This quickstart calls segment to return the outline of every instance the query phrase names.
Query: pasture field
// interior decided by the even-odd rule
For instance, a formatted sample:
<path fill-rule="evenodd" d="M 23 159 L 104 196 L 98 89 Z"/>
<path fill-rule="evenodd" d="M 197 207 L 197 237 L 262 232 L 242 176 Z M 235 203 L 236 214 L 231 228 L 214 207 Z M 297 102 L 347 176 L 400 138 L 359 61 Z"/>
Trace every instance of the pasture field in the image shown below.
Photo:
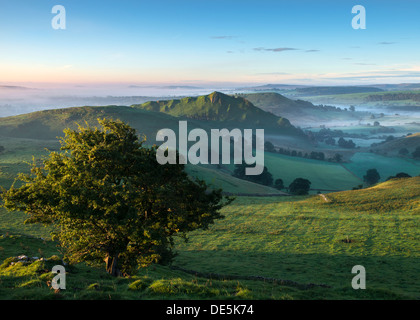
<path fill-rule="evenodd" d="M 420 161 L 416 160 L 397 157 L 387 157 L 371 153 L 357 153 L 353 155 L 350 163 L 343 163 L 344 166 L 355 174 L 362 179 L 365 174 L 367 170 L 374 168 L 379 172 L 381 179 L 380 181 L 385 181 L 388 177 L 397 175 L 397 173 L 404 172 L 412 176 L 418 176 L 420 173 Z"/>
<path fill-rule="evenodd" d="M 277 194 L 281 195 L 283 193 L 277 189 L 243 180 L 234 177 L 230 174 L 221 170 L 211 169 L 203 166 L 187 165 L 186 167 L 186 171 L 190 176 L 198 178 L 205 181 L 212 187 L 217 189 L 220 188 L 225 192 L 236 194 L 258 194 L 262 195 L 267 194 Z"/>
<path fill-rule="evenodd" d="M 227 192 L 260 196 L 238 196 L 233 203 L 222 209 L 224 219 L 218 221 L 207 230 L 192 232 L 188 244 L 176 239 L 177 256 L 171 266 L 153 265 L 128 278 L 113 278 L 106 273 L 104 266 L 96 268 L 82 264 L 67 266 L 68 288 L 56 293 L 47 286 L 52 277 L 51 266 L 61 263 L 62 254 L 49 234 L 50 229 L 41 225 L 24 224 L 26 216 L 22 212 L 10 213 L 0 207 L 0 299 L 256 299 L 418 299 L 420 290 L 418 275 L 420 271 L 420 178 L 392 180 L 368 189 L 325 194 L 325 199 L 318 195 L 295 197 L 285 197 L 275 189 L 234 178 L 224 169 L 218 170 L 208 167 L 187 165 L 188 172 Z M 414 161 L 361 153 L 355 155 L 349 164 L 339 164 L 269 153 L 265 153 L 265 164 L 275 179 L 282 178 L 287 186 L 297 177 L 310 179 L 313 189 L 347 190 L 361 183 L 361 178 L 370 167 L 377 168 L 383 179 L 402 171 L 418 176 L 419 165 Z M 58 140 L 39 140 L 15 137 L 11 138 L 0 138 L 0 144 L 6 148 L 0 156 L 0 186 L 9 188 L 18 173 L 29 171 L 28 162 L 47 154 L 46 148 L 52 151 L 59 150 Z M 354 265 L 364 265 L 367 273 L 367 290 L 354 290 L 351 286 L 352 275 L 351 270 Z M 16 263 L 16 256 L 23 255 L 46 258 L 30 263 Z"/>
<path fill-rule="evenodd" d="M 349 172 L 339 164 L 309 159 L 287 156 L 279 154 L 265 152 L 265 166 L 267 166 L 269 172 L 272 173 L 274 179 L 282 178 L 286 187 L 296 178 L 304 178 L 309 180 L 312 182 L 311 189 L 337 190 L 336 191 L 351 189 L 362 182 L 359 179 Z"/>
<path fill-rule="evenodd" d="M 176 259 L 176 264 L 184 268 L 207 272 L 240 275 L 261 275 L 267 277 L 287 279 L 303 283 L 323 283 L 332 286 L 336 295 L 356 297 L 359 293 L 351 290 L 351 267 L 359 264 L 365 266 L 373 296 L 417 297 L 420 290 L 418 275 L 420 268 L 420 224 L 420 177 L 405 181 L 390 181 L 370 189 L 327 194 L 328 203 L 318 196 L 274 198 L 269 199 L 244 197 L 239 198 L 231 205 L 224 209 L 225 220 L 217 222 L 208 232 L 193 232 L 189 244 L 180 244 L 180 254 Z"/>
<path fill-rule="evenodd" d="M 0 268 L 0 299 L 275 299 L 418 299 L 420 290 L 418 278 L 420 266 L 419 240 L 420 236 L 420 178 L 416 178 L 392 180 L 369 189 L 327 194 L 327 202 L 321 196 L 286 197 L 237 197 L 233 203 L 223 209 L 224 219 L 218 221 L 206 231 L 192 232 L 188 244 L 177 240 L 176 247 L 179 254 L 171 267 L 156 265 L 140 270 L 138 274 L 128 278 L 114 278 L 106 274 L 103 267 L 98 269 L 80 264 L 67 267 L 67 288 L 57 294 L 46 285 L 53 275 L 45 270 L 60 262 L 60 253 L 49 238 L 39 239 L 49 231 L 41 226 L 18 230 L 16 221 L 22 221 L 23 213 L 2 213 L 0 243 L 0 261 L 4 261 Z M 367 278 L 366 290 L 355 290 L 350 286 L 353 275 L 350 271 L 354 265 L 362 265 L 366 268 Z M 21 254 L 48 258 L 28 264 L 20 263 L 12 265 L 13 257 Z M 7 215 L 12 215 L 16 219 L 2 219 Z"/>

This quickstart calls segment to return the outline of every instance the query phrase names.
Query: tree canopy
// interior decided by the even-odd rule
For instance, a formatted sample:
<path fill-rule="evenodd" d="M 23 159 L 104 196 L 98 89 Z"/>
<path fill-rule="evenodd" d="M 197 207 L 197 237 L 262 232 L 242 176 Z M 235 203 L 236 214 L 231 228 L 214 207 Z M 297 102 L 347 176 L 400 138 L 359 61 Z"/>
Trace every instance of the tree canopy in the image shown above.
<path fill-rule="evenodd" d="M 232 175 L 233 176 L 237 178 L 250 181 L 256 183 L 268 186 L 272 186 L 273 184 L 273 179 L 272 175 L 268 170 L 268 169 L 265 165 L 263 171 L 260 175 L 246 175 L 246 168 L 249 166 L 244 162 L 241 164 L 237 164 Z"/>
<path fill-rule="evenodd" d="M 369 185 L 373 185 L 380 181 L 380 176 L 377 170 L 375 169 L 368 169 L 365 176 L 363 176 L 363 180 Z"/>
<path fill-rule="evenodd" d="M 297 178 L 289 185 L 289 189 L 290 193 L 297 195 L 306 195 L 308 194 L 310 189 L 311 183 L 308 179 L 301 178 Z"/>
<path fill-rule="evenodd" d="M 145 266 L 157 261 L 170 260 L 173 255 L 174 236 L 180 236 L 187 240 L 187 232 L 198 229 L 205 229 L 217 219 L 223 218 L 219 210 L 232 200 L 223 196 L 221 190 L 209 191 L 205 182 L 198 180 L 191 180 L 184 170 L 184 166 L 179 164 L 160 165 L 156 160 L 156 147 L 145 147 L 145 140 L 139 140 L 135 130 L 122 121 L 99 120 L 100 128 L 83 127 L 79 126 L 78 130 L 65 129 L 65 137 L 61 139 L 61 152 L 51 152 L 41 166 L 32 165 L 31 174 L 18 176 L 25 183 L 19 188 L 12 188 L 3 194 L 4 206 L 9 210 L 25 211 L 30 216 L 26 223 L 41 223 L 54 225 L 53 239 L 57 240 L 65 255 L 65 259 L 72 263 L 84 261 L 97 266 L 105 261 L 107 272 L 113 275 L 129 274 L 138 266 Z"/>

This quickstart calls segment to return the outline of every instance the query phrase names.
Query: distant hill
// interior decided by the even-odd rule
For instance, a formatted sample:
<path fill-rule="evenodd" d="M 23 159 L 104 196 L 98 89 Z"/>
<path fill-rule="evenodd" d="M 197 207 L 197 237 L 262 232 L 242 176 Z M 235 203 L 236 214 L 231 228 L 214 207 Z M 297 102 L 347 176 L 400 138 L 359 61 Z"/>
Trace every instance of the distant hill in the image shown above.
<path fill-rule="evenodd" d="M 299 85 L 279 84 L 267 84 L 265 85 L 256 86 L 250 87 L 244 87 L 238 88 L 235 90 L 240 91 L 254 91 L 258 92 L 263 91 L 277 91 L 292 90 L 298 88 L 300 88 L 309 87 L 304 85 Z"/>
<path fill-rule="evenodd" d="M 323 87 L 318 87 L 296 88 L 295 90 L 297 93 L 303 96 L 305 95 L 310 96 L 323 95 L 346 94 L 362 93 L 373 92 L 382 92 L 383 89 L 373 87 L 357 86 L 321 86 Z"/>
<path fill-rule="evenodd" d="M 293 100 L 286 97 L 280 94 L 272 92 L 266 92 L 262 93 L 238 94 L 237 93 L 236 97 L 242 97 L 251 102 L 255 105 L 264 110 L 276 114 L 287 114 L 300 115 L 307 110 L 319 110 L 320 108 L 316 106 L 309 102 L 301 100 Z"/>
<path fill-rule="evenodd" d="M 302 100 L 294 100 L 286 97 L 278 93 L 270 92 L 263 92 L 261 93 L 239 94 L 235 95 L 244 98 L 250 101 L 259 108 L 277 115 L 281 115 L 287 118 L 295 125 L 306 126 L 306 125 L 313 126 L 314 123 L 318 125 L 327 123 L 331 121 L 335 122 L 340 121 L 358 121 L 361 115 L 359 112 L 346 112 L 339 108 L 332 106 L 325 106 L 315 105 L 310 102 Z"/>
<path fill-rule="evenodd" d="M 257 107 L 245 98 L 236 96 L 231 96 L 218 92 L 210 93 L 212 94 L 196 97 L 189 97 L 180 99 L 160 101 L 152 101 L 137 105 L 133 105 L 132 108 L 164 113 L 173 116 L 186 119 L 192 119 L 207 122 L 221 122 L 227 127 L 258 128 L 270 130 L 280 134 L 301 135 L 301 132 L 294 127 L 288 119 L 282 117 L 263 110 Z"/>
<path fill-rule="evenodd" d="M 420 133 L 414 133 L 414 134 L 400 138 L 396 138 L 390 141 L 383 143 L 371 148 L 375 153 L 390 155 L 398 155 L 400 150 L 404 148 L 408 150 L 410 154 L 418 147 L 420 147 Z"/>
<path fill-rule="evenodd" d="M 164 128 L 170 128 L 174 130 L 178 128 L 179 119 L 165 114 L 123 106 L 114 106 L 96 107 L 86 106 L 84 107 L 79 107 L 49 110 L 42 111 L 16 116 L 2 118 L 0 122 L 0 136 L 20 138 L 50 140 L 54 140 L 57 136 L 62 137 L 64 128 L 77 128 L 77 124 L 84 125 L 85 121 L 91 125 L 98 126 L 97 118 L 106 118 L 119 119 L 128 123 L 136 129 L 139 134 L 145 134 L 149 142 L 154 143 L 157 131 Z M 195 121 L 191 121 L 188 125 L 192 128 L 203 127 Z"/>
<path fill-rule="evenodd" d="M 216 92 L 209 95 L 191 98 L 186 98 L 178 100 L 158 101 L 153 101 L 138 105 L 129 106 L 87 106 L 46 110 L 15 116 L 1 118 L 0 125 L 0 136 L 19 138 L 51 140 L 61 137 L 65 128 L 77 128 L 77 123 L 82 125 L 86 122 L 93 126 L 97 126 L 97 118 L 106 118 L 119 119 L 130 124 L 141 134 L 146 135 L 150 143 L 155 143 L 156 134 L 160 129 L 167 128 L 177 131 L 180 119 L 188 119 L 188 129 L 201 128 L 208 132 L 213 128 L 246 128 L 253 129 L 258 128 L 267 130 L 270 134 L 278 134 L 297 138 L 303 142 L 308 142 L 306 136 L 286 119 L 260 109 L 244 98 L 237 98 Z"/>

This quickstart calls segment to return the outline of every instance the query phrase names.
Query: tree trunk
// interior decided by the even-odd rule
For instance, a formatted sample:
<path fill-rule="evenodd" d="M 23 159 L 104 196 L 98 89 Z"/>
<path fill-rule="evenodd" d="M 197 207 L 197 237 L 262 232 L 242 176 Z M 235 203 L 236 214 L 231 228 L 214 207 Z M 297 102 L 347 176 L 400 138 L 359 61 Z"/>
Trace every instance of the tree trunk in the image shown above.
<path fill-rule="evenodd" d="M 115 277 L 120 276 L 120 271 L 118 267 L 118 258 L 119 254 L 112 255 L 108 254 L 105 259 L 106 266 L 106 270 L 110 275 L 115 276 Z"/>

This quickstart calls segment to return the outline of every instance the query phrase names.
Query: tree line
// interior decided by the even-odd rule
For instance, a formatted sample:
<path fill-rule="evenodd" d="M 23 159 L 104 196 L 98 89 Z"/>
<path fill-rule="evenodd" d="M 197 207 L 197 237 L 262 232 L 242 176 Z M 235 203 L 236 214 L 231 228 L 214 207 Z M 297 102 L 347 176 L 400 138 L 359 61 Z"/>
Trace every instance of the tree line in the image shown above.
<path fill-rule="evenodd" d="M 323 161 L 334 162 L 340 163 L 343 159 L 342 155 L 338 153 L 331 157 L 326 157 L 325 153 L 323 152 L 312 151 L 310 152 L 305 152 L 294 150 L 286 149 L 281 147 L 277 148 L 269 141 L 266 141 L 264 145 L 265 151 L 272 153 L 276 153 L 289 156 Z"/>
<path fill-rule="evenodd" d="M 279 190 L 285 189 L 292 194 L 297 195 L 307 195 L 310 189 L 311 183 L 308 179 L 300 178 L 296 178 L 287 188 L 284 184 L 284 181 L 280 178 L 274 180 L 272 175 L 265 166 L 262 174 L 258 175 L 246 175 L 245 170 L 247 166 L 245 163 L 235 165 L 233 176 L 240 179 L 275 188 Z"/>

